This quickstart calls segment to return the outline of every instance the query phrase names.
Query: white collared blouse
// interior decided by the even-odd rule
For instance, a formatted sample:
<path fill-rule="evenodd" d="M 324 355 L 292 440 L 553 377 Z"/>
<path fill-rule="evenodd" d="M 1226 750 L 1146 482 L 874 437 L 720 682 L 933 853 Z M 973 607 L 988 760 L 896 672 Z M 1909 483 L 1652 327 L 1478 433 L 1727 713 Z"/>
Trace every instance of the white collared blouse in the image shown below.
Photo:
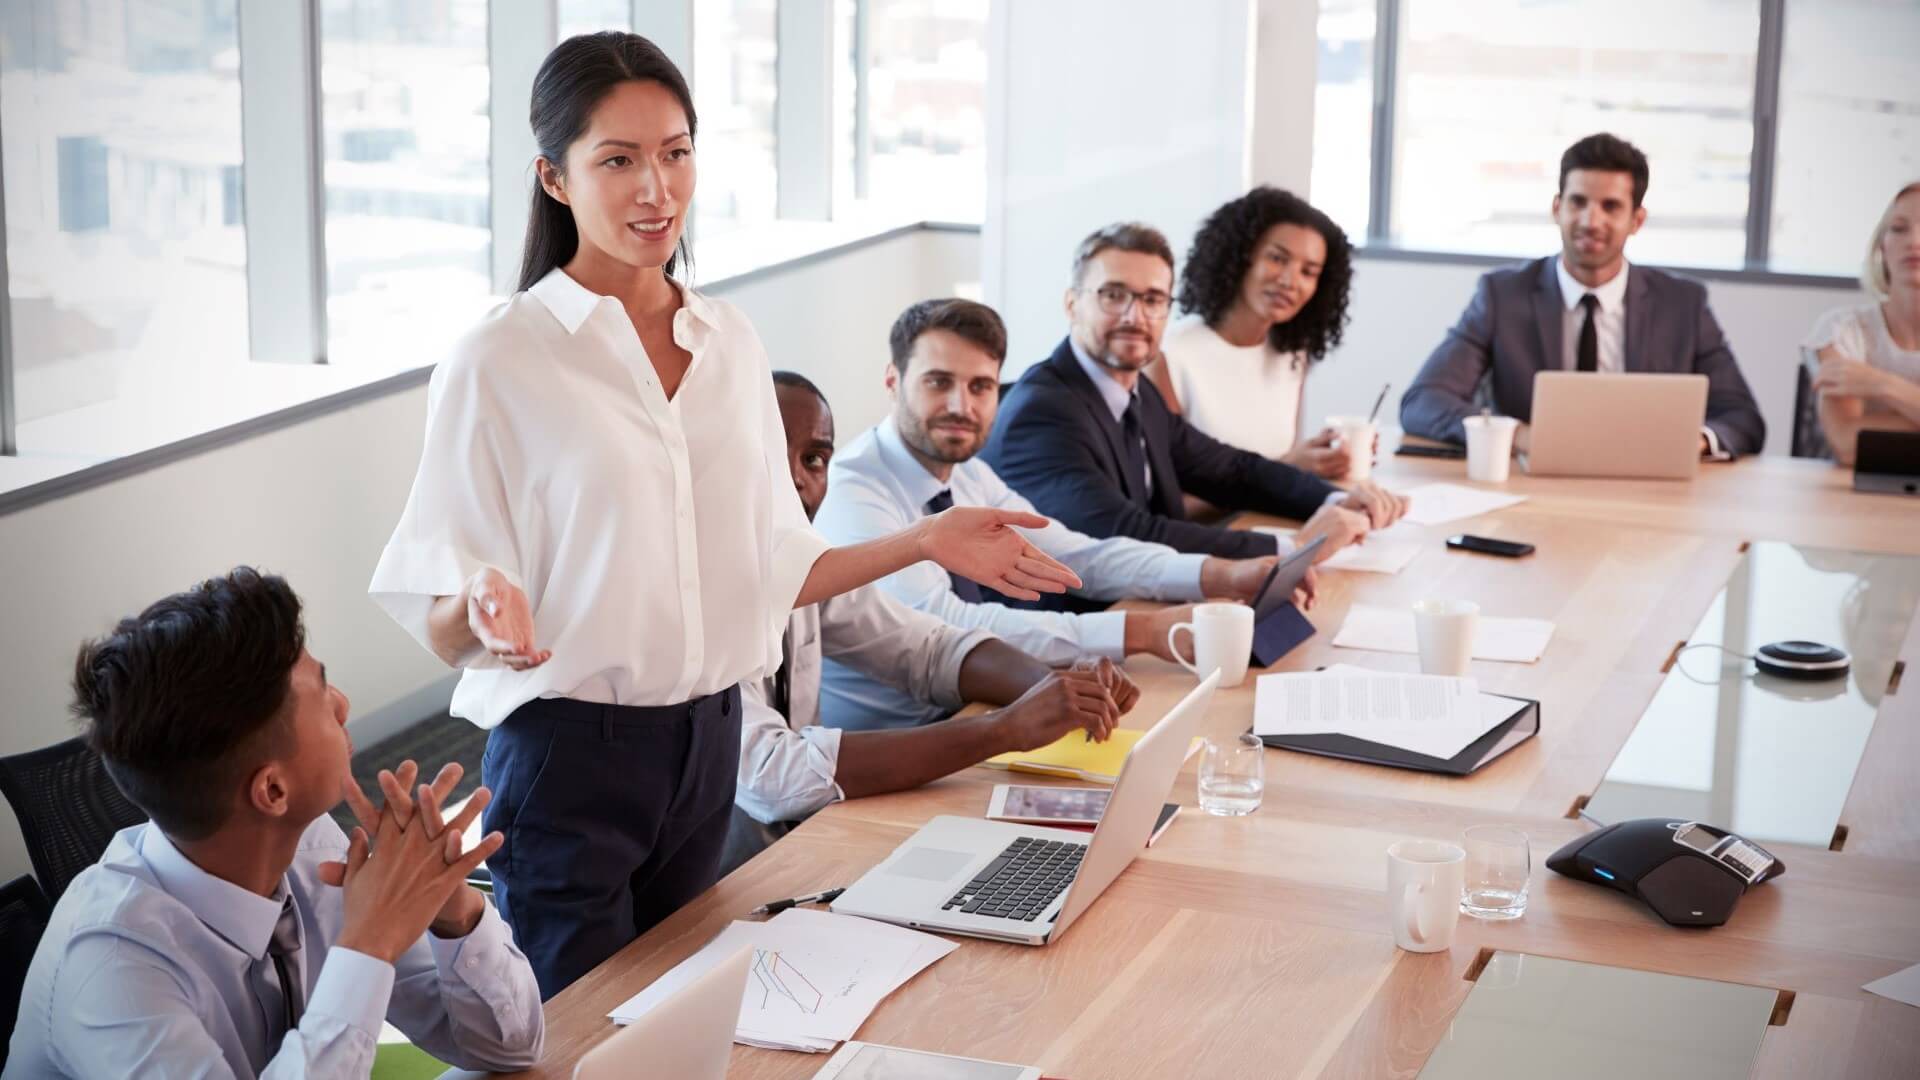
<path fill-rule="evenodd" d="M 767 354 L 749 321 L 733 306 L 680 287 L 684 303 L 672 320 L 673 339 L 693 360 L 675 396 L 669 401 L 619 300 L 594 294 L 558 268 L 499 307 L 462 338 L 431 377 L 425 447 L 409 500 L 369 584 L 370 595 L 423 645 L 430 644 L 426 619 L 434 597 L 457 594 L 472 573 L 493 566 L 524 589 L 531 605 L 537 646 L 553 650 L 547 664 L 518 673 L 477 648 L 467 658 L 451 711 L 489 729 L 532 698 L 553 697 L 658 707 L 713 693 L 776 669 L 787 618 L 812 565 L 828 546 L 810 527 L 791 481 Z"/>

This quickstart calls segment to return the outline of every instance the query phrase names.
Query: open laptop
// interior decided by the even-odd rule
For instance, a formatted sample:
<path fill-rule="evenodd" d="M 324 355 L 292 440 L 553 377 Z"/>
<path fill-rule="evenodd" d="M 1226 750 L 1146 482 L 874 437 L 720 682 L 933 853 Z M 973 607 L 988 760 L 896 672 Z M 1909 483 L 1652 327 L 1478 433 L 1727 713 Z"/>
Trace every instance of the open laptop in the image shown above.
<path fill-rule="evenodd" d="M 748 945 L 709 970 L 586 1053 L 576 1064 L 573 1080 L 623 1080 L 638 1076 L 674 1077 L 678 1080 L 725 1080 L 754 950 Z"/>
<path fill-rule="evenodd" d="M 1920 432 L 1869 429 L 1858 432 L 1855 453 L 1854 490 L 1862 492 L 1913 495 L 1920 494 Z"/>
<path fill-rule="evenodd" d="M 831 904 L 833 911 L 922 929 L 1041 946 L 1062 934 L 1143 850 L 1220 679 L 1216 670 L 1150 729 L 1129 752 L 1093 836 L 1069 830 L 943 815 L 931 820 Z"/>
<path fill-rule="evenodd" d="M 1680 479 L 1693 479 L 1699 463 L 1701 431 L 1706 412 L 1709 378 L 1696 374 L 1608 373 L 1541 371 L 1535 374 L 1527 470 L 1531 475 Z"/>

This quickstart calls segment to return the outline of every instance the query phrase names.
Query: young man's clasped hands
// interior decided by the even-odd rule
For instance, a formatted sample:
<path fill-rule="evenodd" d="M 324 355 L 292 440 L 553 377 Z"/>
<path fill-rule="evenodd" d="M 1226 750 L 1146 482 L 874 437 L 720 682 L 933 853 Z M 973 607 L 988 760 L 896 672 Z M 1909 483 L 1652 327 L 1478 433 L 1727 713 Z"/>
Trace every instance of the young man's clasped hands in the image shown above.
<path fill-rule="evenodd" d="M 450 821 L 442 809 L 464 772 L 459 763 L 446 764 L 431 784 L 415 784 L 419 767 L 409 759 L 394 770 L 382 770 L 378 778 L 384 799 L 377 807 L 350 778 L 344 786 L 347 802 L 360 824 L 352 832 L 347 860 L 323 865 L 321 880 L 344 888 L 345 922 L 337 944 L 391 962 L 428 931 L 444 939 L 465 937 L 478 924 L 488 902 L 482 893 L 466 883 L 469 874 L 500 847 L 504 837 L 498 832 L 488 834 L 470 849 L 463 849 L 463 834 L 490 801 L 490 790 L 481 786 Z"/>

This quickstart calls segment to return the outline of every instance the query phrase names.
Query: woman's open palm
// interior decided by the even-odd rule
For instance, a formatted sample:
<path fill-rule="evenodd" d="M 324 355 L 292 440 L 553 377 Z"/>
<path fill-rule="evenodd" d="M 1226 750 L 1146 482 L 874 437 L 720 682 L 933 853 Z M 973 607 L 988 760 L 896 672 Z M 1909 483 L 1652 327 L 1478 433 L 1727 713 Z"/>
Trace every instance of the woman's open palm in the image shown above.
<path fill-rule="evenodd" d="M 1041 593 L 1060 593 L 1083 584 L 1075 573 L 1034 546 L 1015 527 L 1045 528 L 1050 520 L 1035 514 L 978 507 L 952 507 L 929 519 L 922 550 L 925 556 L 949 571 L 1010 597 L 1036 601 Z"/>

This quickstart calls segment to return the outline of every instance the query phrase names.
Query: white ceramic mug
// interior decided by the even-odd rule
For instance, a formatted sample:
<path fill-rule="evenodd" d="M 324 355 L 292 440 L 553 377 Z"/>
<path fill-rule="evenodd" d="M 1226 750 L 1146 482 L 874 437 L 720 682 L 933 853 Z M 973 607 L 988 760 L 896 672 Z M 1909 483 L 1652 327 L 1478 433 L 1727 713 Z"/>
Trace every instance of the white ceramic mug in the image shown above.
<path fill-rule="evenodd" d="M 1427 599 L 1415 603 L 1412 608 L 1414 618 L 1421 671 L 1428 674 L 1463 676 L 1469 674 L 1480 606 L 1471 601 Z"/>
<path fill-rule="evenodd" d="M 1335 432 L 1341 447 L 1348 454 L 1349 467 L 1344 479 L 1348 481 L 1366 480 L 1370 477 L 1377 431 L 1375 424 L 1366 418 L 1358 416 L 1329 416 L 1325 424 Z"/>
<path fill-rule="evenodd" d="M 1210 602 L 1195 605 L 1191 621 L 1174 625 L 1168 632 L 1169 648 L 1181 665 L 1203 679 L 1216 670 L 1220 672 L 1220 688 L 1236 687 L 1244 680 L 1249 663 L 1254 629 L 1254 614 L 1251 607 L 1237 603 Z M 1182 658 L 1176 638 L 1183 629 L 1192 636 L 1195 661 L 1191 663 Z"/>
<path fill-rule="evenodd" d="M 1488 483 L 1506 483 L 1509 477 L 1512 451 L 1518 420 L 1508 416 L 1475 415 L 1463 419 L 1467 442 L 1467 473 L 1471 481 Z"/>
<path fill-rule="evenodd" d="M 1388 848 L 1388 897 L 1395 943 L 1403 950 L 1422 953 L 1443 951 L 1451 947 L 1459 918 L 1459 899 L 1464 879 L 1465 851 L 1457 845 L 1429 840 L 1403 840 Z"/>

